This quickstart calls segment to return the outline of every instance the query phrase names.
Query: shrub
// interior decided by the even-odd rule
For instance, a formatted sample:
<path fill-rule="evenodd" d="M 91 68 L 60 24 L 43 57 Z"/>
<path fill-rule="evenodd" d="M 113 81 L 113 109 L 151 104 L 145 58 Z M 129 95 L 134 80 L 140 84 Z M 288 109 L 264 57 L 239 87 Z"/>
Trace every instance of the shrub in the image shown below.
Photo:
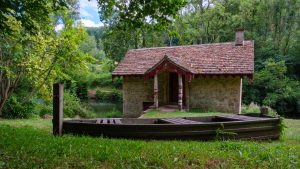
<path fill-rule="evenodd" d="M 70 93 L 78 95 L 76 96 L 82 100 L 86 100 L 88 97 L 88 83 L 86 82 L 73 82 L 69 80 L 68 80 L 64 82 L 64 87 L 66 91 L 67 89 Z"/>
<path fill-rule="evenodd" d="M 53 108 L 52 104 L 47 104 L 44 103 L 36 105 L 35 109 L 36 115 L 37 113 L 40 117 L 44 117 L 46 115 L 52 115 L 53 113 Z"/>
<path fill-rule="evenodd" d="M 106 103 L 121 103 L 123 99 L 122 94 L 119 90 L 115 89 L 114 89 L 111 91 L 105 91 L 101 89 L 97 89 L 96 94 L 96 99 L 101 102 Z"/>
<path fill-rule="evenodd" d="M 6 103 L 3 109 L 3 117 L 6 118 L 29 118 L 34 116 L 35 115 L 34 112 L 35 102 L 32 100 L 27 101 L 23 102 L 19 101 L 16 96 L 11 96 Z"/>
<path fill-rule="evenodd" d="M 255 105 L 252 101 L 249 105 L 242 105 L 242 113 L 260 113 L 260 106 L 256 104 Z"/>
<path fill-rule="evenodd" d="M 260 108 L 262 108 L 258 105 L 252 102 L 250 103 L 252 104 L 246 105 L 242 105 L 242 113 L 260 113 Z M 265 106 L 269 109 L 269 113 L 267 113 L 271 116 L 276 116 L 277 114 L 277 112 L 271 108 L 267 106 Z"/>
<path fill-rule="evenodd" d="M 293 114 L 300 113 L 300 82 L 286 75 L 287 71 L 286 65 L 284 61 L 276 62 L 272 59 L 268 59 L 264 64 L 264 68 L 254 74 L 254 82 L 253 86 L 249 86 L 245 85 L 244 92 L 243 97 L 244 95 L 244 103 L 249 104 L 249 101 L 253 101 L 261 105 L 267 105 L 271 107 L 276 110 L 280 114 L 289 114 L 289 115 Z"/>
<path fill-rule="evenodd" d="M 107 118 L 117 118 L 122 117 L 122 112 L 119 111 L 115 109 L 112 110 L 112 111 L 107 114 Z"/>
<path fill-rule="evenodd" d="M 80 101 L 77 97 L 72 94 L 68 92 L 64 92 L 64 105 L 63 109 L 64 113 L 64 117 L 76 117 L 74 116 L 79 115 L 81 117 L 85 118 L 89 117 L 93 117 L 94 116 L 92 112 L 89 110 L 83 105 L 82 105 Z"/>
<path fill-rule="evenodd" d="M 91 85 L 94 87 L 111 87 L 119 89 L 122 87 L 122 79 L 120 78 L 114 78 L 116 79 L 112 80 L 112 75 L 109 73 L 102 73 L 104 74 L 100 74 L 100 76 L 95 79 L 92 83 Z"/>
<path fill-rule="evenodd" d="M 76 93 L 78 97 L 82 100 L 86 100 L 88 97 L 88 83 L 77 83 Z"/>
<path fill-rule="evenodd" d="M 63 105 L 64 117 L 69 117 L 71 118 L 76 116 L 77 115 L 81 117 L 86 118 L 94 117 L 94 114 L 84 105 L 80 102 L 79 98 L 76 97 L 76 95 L 69 93 L 71 92 L 65 91 L 63 96 L 64 98 Z M 53 107 L 52 102 L 46 103 L 42 102 L 38 104 L 37 104 L 35 108 L 35 112 L 41 117 L 42 117 L 47 114 L 48 115 L 53 115 Z"/>

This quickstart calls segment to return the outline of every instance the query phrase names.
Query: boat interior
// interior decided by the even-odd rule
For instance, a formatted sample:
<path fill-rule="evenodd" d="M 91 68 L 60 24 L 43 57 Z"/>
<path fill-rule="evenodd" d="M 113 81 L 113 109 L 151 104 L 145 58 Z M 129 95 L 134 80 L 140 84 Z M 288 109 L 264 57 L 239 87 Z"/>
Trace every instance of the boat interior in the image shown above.
<path fill-rule="evenodd" d="M 128 124 L 197 124 L 212 123 L 221 122 L 242 121 L 246 121 L 261 120 L 266 118 L 238 115 L 228 115 L 224 116 L 212 116 L 192 117 L 186 117 L 166 118 L 104 118 L 90 119 L 70 120 L 65 120 L 69 122 L 84 123 L 89 123 L 113 125 Z"/>

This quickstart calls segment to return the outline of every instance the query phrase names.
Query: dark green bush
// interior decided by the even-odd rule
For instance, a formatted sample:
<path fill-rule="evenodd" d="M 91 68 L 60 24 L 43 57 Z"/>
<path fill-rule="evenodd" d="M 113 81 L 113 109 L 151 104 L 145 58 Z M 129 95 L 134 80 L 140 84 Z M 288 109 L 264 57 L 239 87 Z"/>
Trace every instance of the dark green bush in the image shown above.
<path fill-rule="evenodd" d="M 37 113 L 40 117 L 44 117 L 46 115 L 51 115 L 53 114 L 53 110 L 52 103 L 51 104 L 49 103 L 39 103 L 41 104 L 37 104 L 35 108 L 36 115 Z"/>
<path fill-rule="evenodd" d="M 3 109 L 3 117 L 6 118 L 29 118 L 34 116 L 34 108 L 36 104 L 35 102 L 31 100 L 23 102 L 22 102 L 16 98 L 18 97 L 12 96 L 7 101 Z"/>
<path fill-rule="evenodd" d="M 78 97 L 82 100 L 84 100 L 88 99 L 88 83 L 77 83 L 76 93 Z"/>
<path fill-rule="evenodd" d="M 64 82 L 64 89 L 68 91 L 73 94 L 77 94 L 75 95 L 82 100 L 86 100 L 88 97 L 88 85 L 90 85 L 86 82 L 73 82 L 69 80 L 68 80 Z"/>
<path fill-rule="evenodd" d="M 254 75 L 254 81 L 253 85 L 244 84 L 243 95 L 243 102 L 248 105 L 250 101 L 252 101 L 261 105 L 266 105 L 276 110 L 279 114 L 284 115 L 293 115 L 300 114 L 300 85 L 299 81 L 287 76 L 287 67 L 284 61 L 277 62 L 273 59 L 269 59 L 264 63 L 264 67 L 258 71 Z"/>
<path fill-rule="evenodd" d="M 89 110 L 85 106 L 81 104 L 80 100 L 75 96 L 72 94 L 68 92 L 65 92 L 64 95 L 64 107 L 63 109 L 64 113 L 64 117 L 76 117 L 74 116 L 79 115 L 81 117 L 85 118 L 89 117 L 93 117 L 93 113 Z"/>
<path fill-rule="evenodd" d="M 108 103 L 121 103 L 123 99 L 122 94 L 119 90 L 115 89 L 111 91 L 106 91 L 99 89 L 97 89 L 96 94 L 96 98 L 99 102 Z"/>
<path fill-rule="evenodd" d="M 91 86 L 96 87 L 110 87 L 119 89 L 122 88 L 122 79 L 120 78 L 114 78 L 114 80 L 112 80 L 112 75 L 109 73 L 106 73 L 102 74 L 98 77 L 92 82 Z"/>

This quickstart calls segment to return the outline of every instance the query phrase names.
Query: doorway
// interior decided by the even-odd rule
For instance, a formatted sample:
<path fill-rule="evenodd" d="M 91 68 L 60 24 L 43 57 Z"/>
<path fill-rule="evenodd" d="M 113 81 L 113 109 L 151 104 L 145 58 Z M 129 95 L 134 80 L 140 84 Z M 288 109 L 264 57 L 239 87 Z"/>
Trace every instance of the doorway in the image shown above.
<path fill-rule="evenodd" d="M 178 103 L 178 74 L 174 72 L 170 72 L 169 75 L 169 102 L 170 104 L 174 104 L 177 105 Z M 185 76 L 182 76 L 183 86 L 183 103 L 185 106 Z"/>

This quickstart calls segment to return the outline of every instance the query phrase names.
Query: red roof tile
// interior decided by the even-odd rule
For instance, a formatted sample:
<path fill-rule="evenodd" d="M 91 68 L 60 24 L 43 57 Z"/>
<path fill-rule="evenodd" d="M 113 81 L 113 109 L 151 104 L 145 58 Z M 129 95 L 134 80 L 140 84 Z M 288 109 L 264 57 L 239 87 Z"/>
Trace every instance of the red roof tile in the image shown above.
<path fill-rule="evenodd" d="M 235 46 L 234 42 L 222 43 L 207 44 L 184 46 L 164 47 L 152 48 L 132 49 L 128 51 L 124 58 L 115 69 L 112 74 L 115 75 L 143 75 L 154 66 L 158 64 L 163 59 L 167 56 L 171 60 L 177 64 L 187 69 L 194 74 L 241 74 L 246 75 L 253 74 L 254 68 L 254 41 L 245 41 L 243 46 Z"/>

